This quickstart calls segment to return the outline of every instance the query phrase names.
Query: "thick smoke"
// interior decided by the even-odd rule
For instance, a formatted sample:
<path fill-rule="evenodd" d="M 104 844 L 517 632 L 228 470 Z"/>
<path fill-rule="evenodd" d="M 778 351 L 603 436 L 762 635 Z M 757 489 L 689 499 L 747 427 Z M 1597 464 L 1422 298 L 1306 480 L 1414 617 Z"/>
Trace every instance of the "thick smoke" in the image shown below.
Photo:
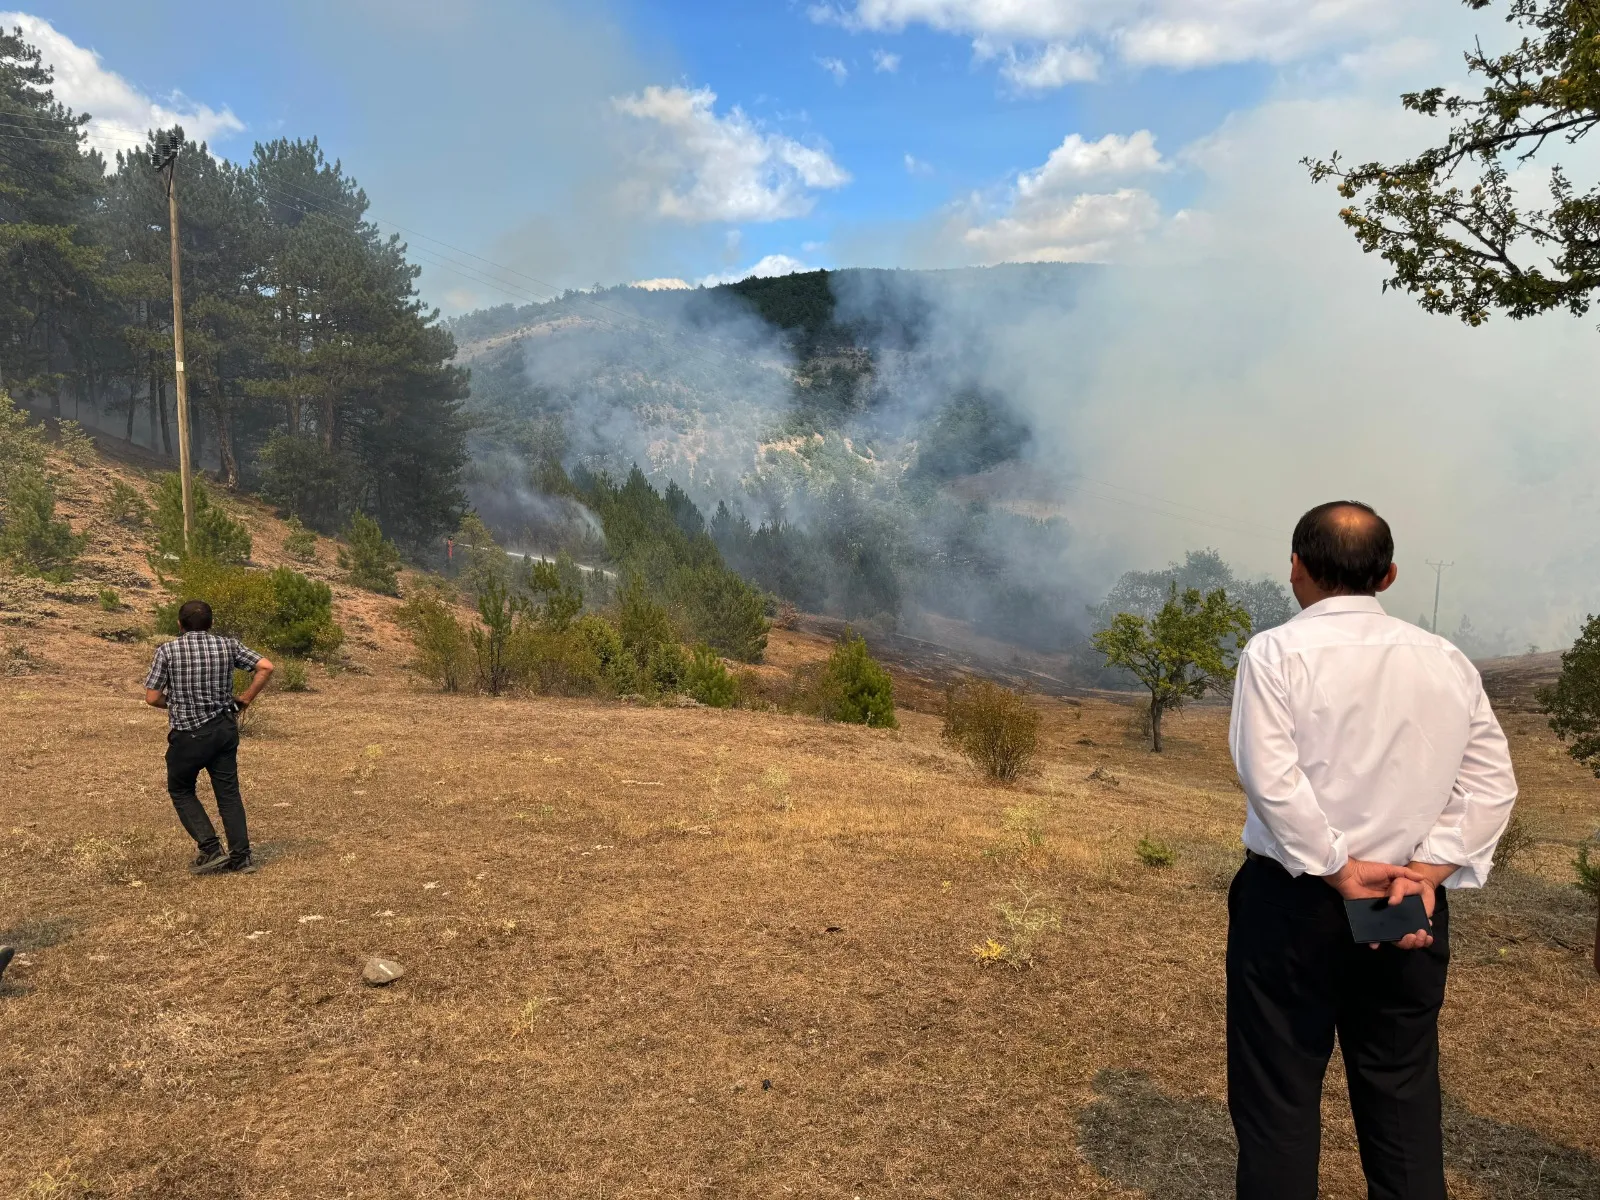
<path fill-rule="evenodd" d="M 781 331 L 755 317 L 746 301 L 725 291 L 653 296 L 616 291 L 550 308 L 522 340 L 521 379 L 562 422 L 564 460 L 620 470 L 636 460 L 660 481 L 678 480 L 710 516 L 722 500 L 754 524 L 781 522 L 821 537 L 844 526 L 898 541 L 927 568 L 893 598 L 904 629 L 935 628 L 938 615 L 963 617 L 1023 641 L 1042 627 L 1060 644 L 1125 570 L 1155 567 L 1212 546 L 1242 575 L 1285 576 L 1290 528 L 1303 509 L 1328 498 L 1363 498 L 1388 515 L 1396 531 L 1402 580 L 1385 602 L 1406 619 L 1433 612 L 1433 559 L 1454 562 L 1445 574 L 1440 628 L 1475 627 L 1474 652 L 1564 644 L 1600 585 L 1595 486 L 1588 461 L 1600 418 L 1586 393 L 1596 334 L 1588 322 L 1557 316 L 1474 329 L 1421 313 L 1409 297 L 1381 293 L 1382 263 L 1362 256 L 1336 218 L 1337 196 L 1308 182 L 1298 156 L 1347 144 L 1375 157 L 1415 148 L 1419 131 L 1396 120 L 1392 103 L 1360 102 L 1281 100 L 1233 121 L 1189 154 L 1197 201 L 1136 261 L 1110 267 L 1011 267 L 984 271 L 835 273 L 831 326 Z M 873 607 L 834 579 L 820 593 L 860 617 Z"/>

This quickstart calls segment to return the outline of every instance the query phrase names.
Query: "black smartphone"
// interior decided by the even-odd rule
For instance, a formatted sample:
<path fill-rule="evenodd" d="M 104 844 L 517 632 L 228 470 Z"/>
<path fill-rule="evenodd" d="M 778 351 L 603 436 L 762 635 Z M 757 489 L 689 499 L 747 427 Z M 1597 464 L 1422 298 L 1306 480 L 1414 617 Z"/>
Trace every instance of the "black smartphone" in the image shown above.
<path fill-rule="evenodd" d="M 1394 942 L 1420 930 L 1431 930 L 1431 925 L 1420 895 L 1413 894 L 1403 897 L 1399 904 L 1390 905 L 1387 897 L 1346 900 L 1345 905 L 1354 940 L 1359 943 L 1383 943 Z"/>

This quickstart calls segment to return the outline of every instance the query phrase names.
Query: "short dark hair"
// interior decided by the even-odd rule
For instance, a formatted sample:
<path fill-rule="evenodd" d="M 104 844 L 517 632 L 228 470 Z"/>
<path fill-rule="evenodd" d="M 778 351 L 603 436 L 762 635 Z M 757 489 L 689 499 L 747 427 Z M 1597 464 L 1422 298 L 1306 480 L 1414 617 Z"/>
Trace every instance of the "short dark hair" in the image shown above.
<path fill-rule="evenodd" d="M 1341 500 L 1318 505 L 1307 512 L 1295 526 L 1291 549 L 1312 579 L 1323 589 L 1350 594 L 1374 595 L 1393 563 L 1394 543 L 1390 526 L 1370 505 L 1357 501 Z"/>
<path fill-rule="evenodd" d="M 183 631 L 208 631 L 213 625 L 213 613 L 208 603 L 202 600 L 189 600 L 181 606 L 178 613 L 178 624 Z"/>

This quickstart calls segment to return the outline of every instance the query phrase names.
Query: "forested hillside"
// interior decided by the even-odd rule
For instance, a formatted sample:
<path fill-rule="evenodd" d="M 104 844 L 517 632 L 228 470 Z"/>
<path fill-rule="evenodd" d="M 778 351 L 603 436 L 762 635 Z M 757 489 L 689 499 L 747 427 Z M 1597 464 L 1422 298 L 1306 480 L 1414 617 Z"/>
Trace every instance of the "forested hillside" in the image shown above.
<path fill-rule="evenodd" d="M 590 527 L 549 484 L 553 466 L 621 479 L 631 471 L 679 495 L 686 528 L 705 531 L 728 565 L 777 599 L 802 609 L 936 635 L 923 618 L 952 618 L 1013 643 L 1050 652 L 1083 645 L 1104 596 L 1068 568 L 1072 531 L 1049 507 L 1005 494 L 1018 480 L 1060 482 L 1067 467 L 1037 440 L 1037 413 L 1004 381 L 994 331 L 1033 322 L 1049 337 L 1081 325 L 1080 296 L 1095 267 L 1034 264 L 941 272 L 865 270 L 820 271 L 683 292 L 620 288 L 565 295 L 546 304 L 483 310 L 450 322 L 472 368 L 472 501 L 503 537 L 538 552 L 584 555 Z M 1129 577 L 1119 589 L 1166 590 L 1180 574 L 1185 585 L 1225 586 L 1245 600 L 1259 628 L 1284 619 L 1289 599 L 1278 585 L 1241 581 L 1213 554 L 1191 555 L 1188 566 Z"/>
<path fill-rule="evenodd" d="M 213 467 L 224 487 L 253 489 L 317 529 L 338 529 L 358 509 L 376 517 L 390 537 L 417 552 L 454 528 L 463 507 L 466 373 L 455 366 L 453 337 L 419 301 L 405 247 L 366 220 L 366 193 L 311 139 L 260 143 L 245 163 L 220 160 L 173 128 L 107 161 L 81 141 L 87 117 L 55 102 L 38 52 L 14 33 L 0 38 L 0 383 L 33 408 L 115 429 L 172 459 L 176 443 L 167 185 L 151 164 L 156 147 L 176 139 L 187 357 L 195 461 Z"/>

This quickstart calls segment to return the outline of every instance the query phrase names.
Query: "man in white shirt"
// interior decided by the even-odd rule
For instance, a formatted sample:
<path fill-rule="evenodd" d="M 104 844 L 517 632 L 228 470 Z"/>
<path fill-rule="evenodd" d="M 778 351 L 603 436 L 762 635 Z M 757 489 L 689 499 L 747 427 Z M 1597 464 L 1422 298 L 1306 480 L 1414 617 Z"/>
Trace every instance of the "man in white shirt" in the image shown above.
<path fill-rule="evenodd" d="M 1376 598 L 1396 577 L 1391 529 L 1368 505 L 1337 501 L 1310 510 L 1293 532 L 1290 582 L 1303 611 L 1289 622 L 1252 638 L 1242 653 L 1235 687 L 1230 744 L 1249 807 L 1242 838 L 1248 854 L 1229 894 L 1227 1029 L 1229 1104 L 1239 1143 L 1237 1194 L 1244 1200 L 1311 1200 L 1317 1195 L 1321 1086 L 1337 1032 L 1370 1200 L 1445 1200 L 1436 1019 L 1446 990 L 1449 920 L 1445 889 L 1483 886 L 1517 793 L 1507 745 L 1472 663 L 1448 641 L 1386 614 Z M 1354 943 L 1343 900 L 1420 894 L 1432 923 L 1395 943 L 1375 947 Z"/>

